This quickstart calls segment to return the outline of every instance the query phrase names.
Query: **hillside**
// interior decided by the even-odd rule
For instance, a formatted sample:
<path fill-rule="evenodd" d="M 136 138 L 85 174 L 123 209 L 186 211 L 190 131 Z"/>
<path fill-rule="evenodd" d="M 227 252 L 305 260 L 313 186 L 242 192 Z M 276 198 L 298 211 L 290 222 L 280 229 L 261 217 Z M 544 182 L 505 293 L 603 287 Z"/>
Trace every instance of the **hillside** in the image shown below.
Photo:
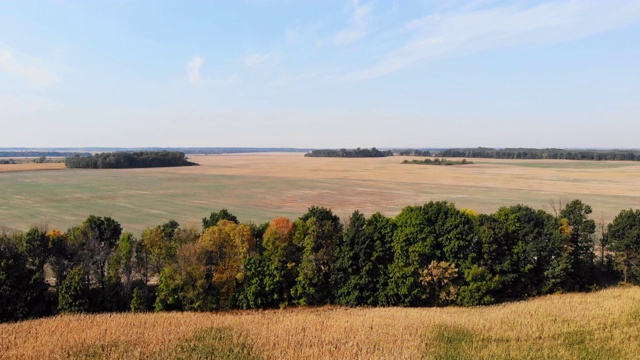
<path fill-rule="evenodd" d="M 379 358 L 412 359 L 420 358 L 433 359 L 637 359 L 640 353 L 640 287 L 617 287 L 593 293 L 553 295 L 520 302 L 487 307 L 469 308 L 355 308 L 329 307 L 283 310 L 212 313 L 109 314 L 64 316 L 0 325 L 0 359 L 45 359 L 66 358 L 77 359 L 210 358 L 214 356 L 226 359 L 284 359 L 303 358 L 326 359 L 366 359 Z"/>

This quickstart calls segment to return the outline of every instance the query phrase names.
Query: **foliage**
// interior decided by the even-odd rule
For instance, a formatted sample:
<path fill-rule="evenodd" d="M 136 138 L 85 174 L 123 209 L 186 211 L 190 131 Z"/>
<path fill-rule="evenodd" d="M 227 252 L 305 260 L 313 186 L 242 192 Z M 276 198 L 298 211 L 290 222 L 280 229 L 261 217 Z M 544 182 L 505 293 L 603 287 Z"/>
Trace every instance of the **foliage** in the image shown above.
<path fill-rule="evenodd" d="M 640 210 L 630 210 L 622 210 L 614 219 L 612 223 L 608 225 L 608 236 L 611 242 L 611 249 L 617 253 L 617 259 L 623 272 L 623 280 L 626 282 L 632 281 L 636 283 L 640 283 L 640 275 L 636 270 L 640 264 Z"/>
<path fill-rule="evenodd" d="M 433 306 L 440 306 L 445 305 L 453 301 L 457 298 L 458 288 L 454 283 L 455 278 L 458 276 L 458 270 L 454 265 L 444 261 L 432 261 L 426 269 L 422 270 L 420 279 L 420 283 L 426 288 L 427 288 L 426 299 L 431 299 Z"/>
<path fill-rule="evenodd" d="M 400 156 L 416 156 L 429 157 L 433 154 L 428 150 L 412 149 L 404 149 L 402 150 L 397 150 L 393 151 L 395 152 Z"/>
<path fill-rule="evenodd" d="M 502 159 L 556 159 L 579 160 L 617 160 L 640 161 L 640 151 L 634 150 L 578 150 L 556 149 L 551 148 L 545 149 L 519 148 L 496 149 L 490 148 L 465 148 L 461 149 L 445 149 L 438 154 L 443 157 L 491 158 Z"/>
<path fill-rule="evenodd" d="M 459 161 L 449 160 L 442 158 L 443 159 L 438 158 L 432 159 L 426 158 L 428 159 L 418 160 L 417 159 L 407 160 L 405 159 L 401 164 L 408 164 L 431 165 L 444 165 L 448 166 L 453 165 L 462 165 L 473 164 L 473 162 L 463 159 Z"/>
<path fill-rule="evenodd" d="M 212 212 L 209 216 L 209 218 L 203 218 L 202 223 L 203 231 L 210 227 L 217 225 L 219 221 L 224 220 L 230 221 L 234 223 L 239 224 L 239 222 L 236 216 L 230 213 L 227 209 L 223 208 L 218 212 Z"/>
<path fill-rule="evenodd" d="M 47 311 L 43 307 L 46 301 L 46 287 L 42 268 L 36 268 L 28 264 L 39 261 L 29 258 L 29 252 L 25 251 L 24 239 L 20 236 L 14 235 L 0 234 L 0 322 L 29 318 L 43 315 Z"/>
<path fill-rule="evenodd" d="M 347 149 L 332 150 L 332 149 L 313 150 L 310 152 L 305 154 L 305 157 L 330 157 L 353 158 L 359 158 L 380 157 L 393 156 L 393 152 L 389 151 L 380 151 L 374 147 L 370 149 L 363 149 L 359 148 L 347 150 Z"/>
<path fill-rule="evenodd" d="M 76 154 L 65 158 L 65 165 L 69 168 L 109 169 L 136 168 L 166 167 L 185 166 L 197 165 L 195 163 L 189 162 L 183 152 L 167 151 L 139 151 L 137 152 L 123 152 L 103 153 L 95 154 L 91 156 L 83 156 Z"/>
<path fill-rule="evenodd" d="M 497 298 L 495 292 L 499 289 L 501 282 L 499 275 L 493 275 L 485 268 L 474 265 L 465 271 L 464 275 L 465 281 L 467 284 L 460 288 L 458 299 L 458 302 L 462 305 L 466 306 L 489 305 L 495 303 Z"/>
<path fill-rule="evenodd" d="M 66 277 L 62 282 L 58 296 L 58 311 L 65 313 L 77 313 L 89 311 L 89 285 L 87 280 L 88 275 L 83 267 L 79 266 L 70 271 Z"/>
<path fill-rule="evenodd" d="M 298 244 L 302 250 L 296 283 L 291 290 L 295 303 L 302 305 L 319 305 L 333 302 L 336 288 L 334 270 L 339 242 L 342 236 L 343 227 L 338 216 L 334 215 L 331 210 L 323 207 L 312 206 L 295 224 L 294 243 Z"/>
<path fill-rule="evenodd" d="M 421 304 L 426 295 L 425 288 L 420 285 L 420 272 L 429 266 L 432 261 L 446 261 L 455 265 L 459 268 L 464 269 L 472 263 L 477 255 L 474 249 L 475 243 L 475 224 L 472 218 L 456 209 L 453 205 L 446 202 L 431 202 L 422 206 L 413 206 L 407 207 L 394 219 L 398 229 L 394 232 L 393 245 L 394 259 L 389 268 L 390 272 L 389 286 L 387 290 L 387 296 L 391 304 L 407 306 L 416 306 Z"/>
<path fill-rule="evenodd" d="M 349 224 L 345 232 L 341 246 L 338 250 L 338 257 L 336 269 L 337 285 L 336 303 L 352 306 L 372 306 L 385 304 L 384 293 L 388 280 L 388 267 L 393 258 L 391 246 L 391 240 L 393 236 L 394 226 L 391 220 L 378 213 L 367 219 L 359 212 L 355 210 L 350 219 Z"/>
<path fill-rule="evenodd" d="M 238 296 L 238 305 L 242 308 L 284 307 L 291 304 L 291 291 L 297 275 L 295 266 L 300 262 L 298 247 L 293 242 L 294 226 L 288 218 L 280 217 L 271 221 L 263 234 L 262 247 L 262 253 L 248 257 L 244 265 L 245 273 L 243 286 Z"/>
<path fill-rule="evenodd" d="M 302 305 L 340 304 L 350 306 L 443 306 L 453 302 L 467 306 L 486 305 L 508 300 L 559 292 L 595 289 L 606 276 L 621 276 L 612 269 L 615 260 L 625 281 L 640 283 L 640 210 L 623 210 L 607 228 L 607 261 L 594 262 L 595 222 L 590 219 L 591 206 L 573 199 L 553 215 L 524 205 L 503 207 L 493 214 L 479 214 L 444 201 L 406 207 L 393 219 L 377 213 L 367 217 L 358 211 L 353 212 L 346 225 L 328 208 L 313 206 L 295 222 L 282 216 L 262 225 L 241 224 L 225 208 L 204 219 L 205 230 L 200 234 L 196 228 L 182 228 L 173 220 L 144 231 L 140 240 L 123 230 L 118 222 L 108 217 L 89 216 L 83 223 L 64 232 L 35 227 L 22 234 L 0 234 L 0 321 L 9 321 L 44 315 L 52 311 L 47 289 L 58 300 L 57 312 L 145 311 L 154 307 L 157 311 L 186 310 L 202 311 L 232 309 L 272 308 Z M 49 268 L 53 276 L 50 289 L 45 279 L 44 270 Z M 157 275 L 157 288 L 152 280 Z"/>
<path fill-rule="evenodd" d="M 579 200 L 573 200 L 567 204 L 559 213 L 559 217 L 564 220 L 565 228 L 569 228 L 565 233 L 568 237 L 567 250 L 572 271 L 567 275 L 572 286 L 577 290 L 585 289 L 592 281 L 593 277 L 592 269 L 593 269 L 594 254 L 593 250 L 594 246 L 595 221 L 587 218 L 592 212 L 591 207 L 583 203 Z"/>

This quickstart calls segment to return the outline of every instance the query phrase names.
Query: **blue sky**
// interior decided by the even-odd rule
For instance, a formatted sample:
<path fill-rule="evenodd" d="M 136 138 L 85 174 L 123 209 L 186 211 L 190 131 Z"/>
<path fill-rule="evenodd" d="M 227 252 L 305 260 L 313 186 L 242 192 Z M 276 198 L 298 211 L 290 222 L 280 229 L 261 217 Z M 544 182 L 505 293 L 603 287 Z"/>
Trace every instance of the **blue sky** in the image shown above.
<path fill-rule="evenodd" d="M 394 147 L 640 147 L 640 0 L 470 1 L 444 0 L 402 1 L 312 0 L 142 1 L 60 1 L 0 0 L 0 127 L 3 133 L 0 147 L 20 146 L 33 147 L 125 146 Z"/>

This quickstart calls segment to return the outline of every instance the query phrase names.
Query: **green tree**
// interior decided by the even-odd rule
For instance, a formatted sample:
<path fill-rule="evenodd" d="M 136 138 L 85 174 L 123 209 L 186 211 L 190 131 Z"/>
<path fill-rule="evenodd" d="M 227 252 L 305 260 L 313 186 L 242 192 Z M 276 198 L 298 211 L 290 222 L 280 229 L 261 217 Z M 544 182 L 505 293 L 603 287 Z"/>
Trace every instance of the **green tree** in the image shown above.
<path fill-rule="evenodd" d="M 595 221 L 587 217 L 592 213 L 591 207 L 583 203 L 579 200 L 574 200 L 569 203 L 560 211 L 559 216 L 562 219 L 566 219 L 566 223 L 569 227 L 568 246 L 571 269 L 569 277 L 576 290 L 585 289 L 594 282 L 594 235 L 596 227 Z"/>
<path fill-rule="evenodd" d="M 295 224 L 294 242 L 302 248 L 302 256 L 298 270 L 298 275 L 295 285 L 291 291 L 296 303 L 302 305 L 317 305 L 330 303 L 334 300 L 335 288 L 334 270 L 336 259 L 336 248 L 342 236 L 343 228 L 339 218 L 326 208 L 313 206 Z"/>
<path fill-rule="evenodd" d="M 209 216 L 202 219 L 202 223 L 203 231 L 210 227 L 217 225 L 218 222 L 222 220 L 226 220 L 234 223 L 239 225 L 239 222 L 236 216 L 230 213 L 227 209 L 223 208 L 218 212 L 212 212 Z"/>
<path fill-rule="evenodd" d="M 492 276 L 497 275 L 501 283 L 500 296 L 507 298 L 515 298 L 546 293 L 563 289 L 567 283 L 566 275 L 570 269 L 570 264 L 564 238 L 561 233 L 561 224 L 557 219 L 543 211 L 533 209 L 523 205 L 500 208 L 494 215 L 480 215 L 478 219 L 478 238 L 480 246 L 478 266 L 485 268 Z"/>
<path fill-rule="evenodd" d="M 49 263 L 54 274 L 56 281 L 55 287 L 56 293 L 59 293 L 60 284 L 72 267 L 73 261 L 76 256 L 73 253 L 68 238 L 66 234 L 54 229 L 47 231 L 47 236 L 50 248 L 50 256 Z"/>
<path fill-rule="evenodd" d="M 121 224 L 109 217 L 99 217 L 91 215 L 84 221 L 80 227 L 71 230 L 70 234 L 72 246 L 77 257 L 76 264 L 81 263 L 89 273 L 99 286 L 101 291 L 105 291 L 109 259 L 112 251 L 117 244 L 122 232 Z"/>
<path fill-rule="evenodd" d="M 394 259 L 389 268 L 390 276 L 387 296 L 391 304 L 407 306 L 416 306 L 423 303 L 426 295 L 425 289 L 420 283 L 420 274 L 423 269 L 427 268 L 432 261 L 446 261 L 462 269 L 466 269 L 474 261 L 475 253 L 475 224 L 473 219 L 467 214 L 456 209 L 454 205 L 444 202 L 431 202 L 422 206 L 413 206 L 407 207 L 396 217 L 395 222 L 397 226 L 393 241 Z"/>
<path fill-rule="evenodd" d="M 87 312 L 89 309 L 89 284 L 87 280 L 88 275 L 83 267 L 79 266 L 71 270 L 62 282 L 58 296 L 58 311 L 65 313 L 72 313 Z"/>
<path fill-rule="evenodd" d="M 336 268 L 337 286 L 336 302 L 344 305 L 355 306 L 363 305 L 372 306 L 384 304 L 383 292 L 388 281 L 388 267 L 393 258 L 391 246 L 393 235 L 395 228 L 391 220 L 378 213 L 367 219 L 359 211 L 355 211 L 352 215 L 338 251 Z"/>
<path fill-rule="evenodd" d="M 28 255 L 24 250 L 24 238 L 19 235 L 0 234 L 0 322 L 16 320 L 39 316 L 45 312 L 46 294 L 47 289 L 42 272 L 29 264 L 31 262 Z"/>
<path fill-rule="evenodd" d="M 488 305 L 495 303 L 497 298 L 495 295 L 496 291 L 500 288 L 501 282 L 499 275 L 493 275 L 485 268 L 475 265 L 465 271 L 464 276 L 466 284 L 460 288 L 458 296 L 458 302 L 465 306 Z"/>
<path fill-rule="evenodd" d="M 299 247 L 293 242 L 294 226 L 288 218 L 280 217 L 270 222 L 267 228 L 263 231 L 262 248 L 260 253 L 248 258 L 244 265 L 245 275 L 242 288 L 238 298 L 239 305 L 243 308 L 284 307 L 291 303 L 291 289 L 294 285 L 297 274 L 297 265 L 300 260 Z"/>
<path fill-rule="evenodd" d="M 627 282 L 631 281 L 636 283 L 640 283 L 640 277 L 636 270 L 640 262 L 640 210 L 634 210 L 630 209 L 621 211 L 608 226 L 608 236 L 611 243 L 611 247 L 617 254 L 623 273 L 623 280 Z"/>
<path fill-rule="evenodd" d="M 131 233 L 126 232 L 121 235 L 116 247 L 113 251 L 110 258 L 109 263 L 107 279 L 107 294 L 104 294 L 109 305 L 105 308 L 112 311 L 117 310 L 123 310 L 129 305 L 132 294 L 132 287 L 134 264 L 134 252 L 137 241 Z"/>
<path fill-rule="evenodd" d="M 144 270 L 145 277 L 151 276 L 159 273 L 164 268 L 165 264 L 169 264 L 175 261 L 176 252 L 179 246 L 180 245 L 172 241 L 172 238 L 168 238 L 160 225 L 156 227 L 145 229 L 142 233 L 142 245 L 139 250 L 143 253 L 144 259 L 140 261 L 146 262 L 149 268 Z"/>

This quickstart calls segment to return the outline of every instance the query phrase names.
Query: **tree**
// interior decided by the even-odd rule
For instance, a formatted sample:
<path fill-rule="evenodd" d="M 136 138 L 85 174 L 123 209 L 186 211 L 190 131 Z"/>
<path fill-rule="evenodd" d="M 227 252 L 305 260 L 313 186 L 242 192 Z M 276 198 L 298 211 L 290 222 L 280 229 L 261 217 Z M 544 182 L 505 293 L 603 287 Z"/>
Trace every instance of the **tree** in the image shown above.
<path fill-rule="evenodd" d="M 288 219 L 283 217 L 279 217 L 270 222 L 269 227 L 265 230 L 262 243 L 263 251 L 262 257 L 263 261 L 264 281 L 264 291 L 271 297 L 270 301 L 265 301 L 265 305 L 273 305 L 286 306 L 290 304 L 291 300 L 291 290 L 294 285 L 297 274 L 296 267 L 300 261 L 300 248 L 293 242 L 294 228 L 294 224 Z"/>
<path fill-rule="evenodd" d="M 217 225 L 218 222 L 222 220 L 226 220 L 234 223 L 239 225 L 239 222 L 236 216 L 230 213 L 227 209 L 223 208 L 218 212 L 212 212 L 209 216 L 209 218 L 202 218 L 203 231 L 210 227 Z"/>
<path fill-rule="evenodd" d="M 171 242 L 172 238 L 167 238 L 166 235 L 161 226 L 157 226 L 157 227 L 145 229 L 142 233 L 142 240 L 143 246 L 140 250 L 145 252 L 146 261 L 151 271 L 147 271 L 148 275 L 159 274 L 164 266 L 174 261 L 178 247 L 178 244 Z"/>
<path fill-rule="evenodd" d="M 336 286 L 337 290 L 336 297 L 336 302 L 343 305 L 355 306 L 360 305 L 364 302 L 361 292 L 365 291 L 363 287 L 369 286 L 368 279 L 364 279 L 361 275 L 364 267 L 370 265 L 368 262 L 370 255 L 366 253 L 374 248 L 368 244 L 369 240 L 365 233 L 366 219 L 364 215 L 358 211 L 354 211 L 351 216 L 340 245 L 337 250 L 337 259 L 335 272 Z"/>
<path fill-rule="evenodd" d="M 432 261 L 429 266 L 421 271 L 420 283 L 427 289 L 425 297 L 427 300 L 431 300 L 434 307 L 445 305 L 453 301 L 457 298 L 458 287 L 453 282 L 458 275 L 458 270 L 454 265 L 444 261 L 438 262 Z"/>
<path fill-rule="evenodd" d="M 161 272 L 158 285 L 158 297 L 156 303 L 156 310 L 170 310 L 176 308 L 182 308 L 186 310 L 200 310 L 227 309 L 232 307 L 236 292 L 237 285 L 244 280 L 243 266 L 246 260 L 255 250 L 255 243 L 248 225 L 240 225 L 228 220 L 221 220 L 216 225 L 206 229 L 196 243 L 187 243 L 182 245 L 178 252 L 176 262 L 165 267 Z"/>
<path fill-rule="evenodd" d="M 587 218 L 592 212 L 591 207 L 583 203 L 579 200 L 573 200 L 567 204 L 559 213 L 560 219 L 565 219 L 570 229 L 568 240 L 569 250 L 569 254 L 572 271 L 569 276 L 576 289 L 584 289 L 593 282 L 593 276 L 594 268 L 593 264 L 594 256 L 594 235 L 596 227 L 594 220 Z"/>
<path fill-rule="evenodd" d="M 316 305 L 332 303 L 335 293 L 335 285 L 334 270 L 336 259 L 335 251 L 342 235 L 343 227 L 338 216 L 334 215 L 328 208 L 312 206 L 295 224 L 294 243 L 301 247 L 302 255 L 295 285 L 291 291 L 296 303 L 302 305 Z"/>
<path fill-rule="evenodd" d="M 20 235 L 12 235 L 0 234 L 0 322 L 23 319 L 43 315 L 45 311 L 47 286 L 44 281 L 42 269 L 37 269 L 29 264 L 34 262 L 24 250 L 24 238 Z"/>
<path fill-rule="evenodd" d="M 48 231 L 46 235 L 47 237 L 50 249 L 50 258 L 49 263 L 54 273 L 56 281 L 56 293 L 59 293 L 60 285 L 62 281 L 66 276 L 72 265 L 73 254 L 71 254 L 69 243 L 66 234 L 54 229 Z"/>
<path fill-rule="evenodd" d="M 623 278 L 625 282 L 633 281 L 634 282 L 640 282 L 640 276 L 635 271 L 640 263 L 640 210 L 634 210 L 630 209 L 621 211 L 608 226 L 608 236 L 611 243 L 612 250 L 616 251 L 620 262 L 623 273 Z"/>
<path fill-rule="evenodd" d="M 489 272 L 488 278 L 492 278 L 497 275 L 500 282 L 500 296 L 506 298 L 515 298 L 546 293 L 564 288 L 567 283 L 566 275 L 570 268 L 568 254 L 565 248 L 565 241 L 561 234 L 561 224 L 557 219 L 541 210 L 537 211 L 527 206 L 521 205 L 500 208 L 494 215 L 480 215 L 478 219 L 479 260 L 476 264 Z"/>
<path fill-rule="evenodd" d="M 83 260 L 92 276 L 96 279 L 102 291 L 104 291 L 106 285 L 105 281 L 108 268 L 108 262 L 112 251 L 121 235 L 122 231 L 121 225 L 116 221 L 109 217 L 99 217 L 92 215 L 86 219 L 78 230 L 73 234 L 77 237 L 75 241 L 80 243 L 82 250 Z"/>
<path fill-rule="evenodd" d="M 494 293 L 500 288 L 501 282 L 499 275 L 493 275 L 485 268 L 475 265 L 474 265 L 465 271 L 464 276 L 467 285 L 461 287 L 458 296 L 458 302 L 465 306 L 488 305 L 495 303 L 497 299 Z"/>
<path fill-rule="evenodd" d="M 337 287 L 336 302 L 345 305 L 354 306 L 365 305 L 372 306 L 385 304 L 384 295 L 388 280 L 388 267 L 393 258 L 391 245 L 395 228 L 391 220 L 378 213 L 367 219 L 359 211 L 355 211 L 351 217 L 341 245 L 338 249 L 336 270 L 337 280 Z"/>
<path fill-rule="evenodd" d="M 416 306 L 421 304 L 426 295 L 425 289 L 420 283 L 420 272 L 429 266 L 432 261 L 446 261 L 463 269 L 469 266 L 474 261 L 475 253 L 475 224 L 472 218 L 456 209 L 454 205 L 444 202 L 431 202 L 421 206 L 408 206 L 396 217 L 395 222 L 397 226 L 393 241 L 394 259 L 389 269 L 390 277 L 387 295 L 391 304 L 407 306 Z"/>
<path fill-rule="evenodd" d="M 62 282 L 58 296 L 58 311 L 65 313 L 74 313 L 85 312 L 89 310 L 89 297 L 88 299 L 89 286 L 87 279 L 88 275 L 83 267 L 79 266 L 71 270 L 64 280 Z"/>
<path fill-rule="evenodd" d="M 119 299 L 109 299 L 113 302 L 119 303 L 119 305 L 114 306 L 113 310 L 117 310 L 123 308 L 129 304 L 132 294 L 132 281 L 135 257 L 134 252 L 137 241 L 131 233 L 125 232 L 121 236 L 116 247 L 112 253 L 109 262 L 109 266 L 108 283 L 116 293 L 111 294 L 111 297 L 116 297 Z"/>
<path fill-rule="evenodd" d="M 44 272 L 44 264 L 48 261 L 51 253 L 50 250 L 49 238 L 47 236 L 46 230 L 35 227 L 33 227 L 24 234 L 24 251 L 27 257 L 29 258 L 31 266 L 38 271 Z"/>

